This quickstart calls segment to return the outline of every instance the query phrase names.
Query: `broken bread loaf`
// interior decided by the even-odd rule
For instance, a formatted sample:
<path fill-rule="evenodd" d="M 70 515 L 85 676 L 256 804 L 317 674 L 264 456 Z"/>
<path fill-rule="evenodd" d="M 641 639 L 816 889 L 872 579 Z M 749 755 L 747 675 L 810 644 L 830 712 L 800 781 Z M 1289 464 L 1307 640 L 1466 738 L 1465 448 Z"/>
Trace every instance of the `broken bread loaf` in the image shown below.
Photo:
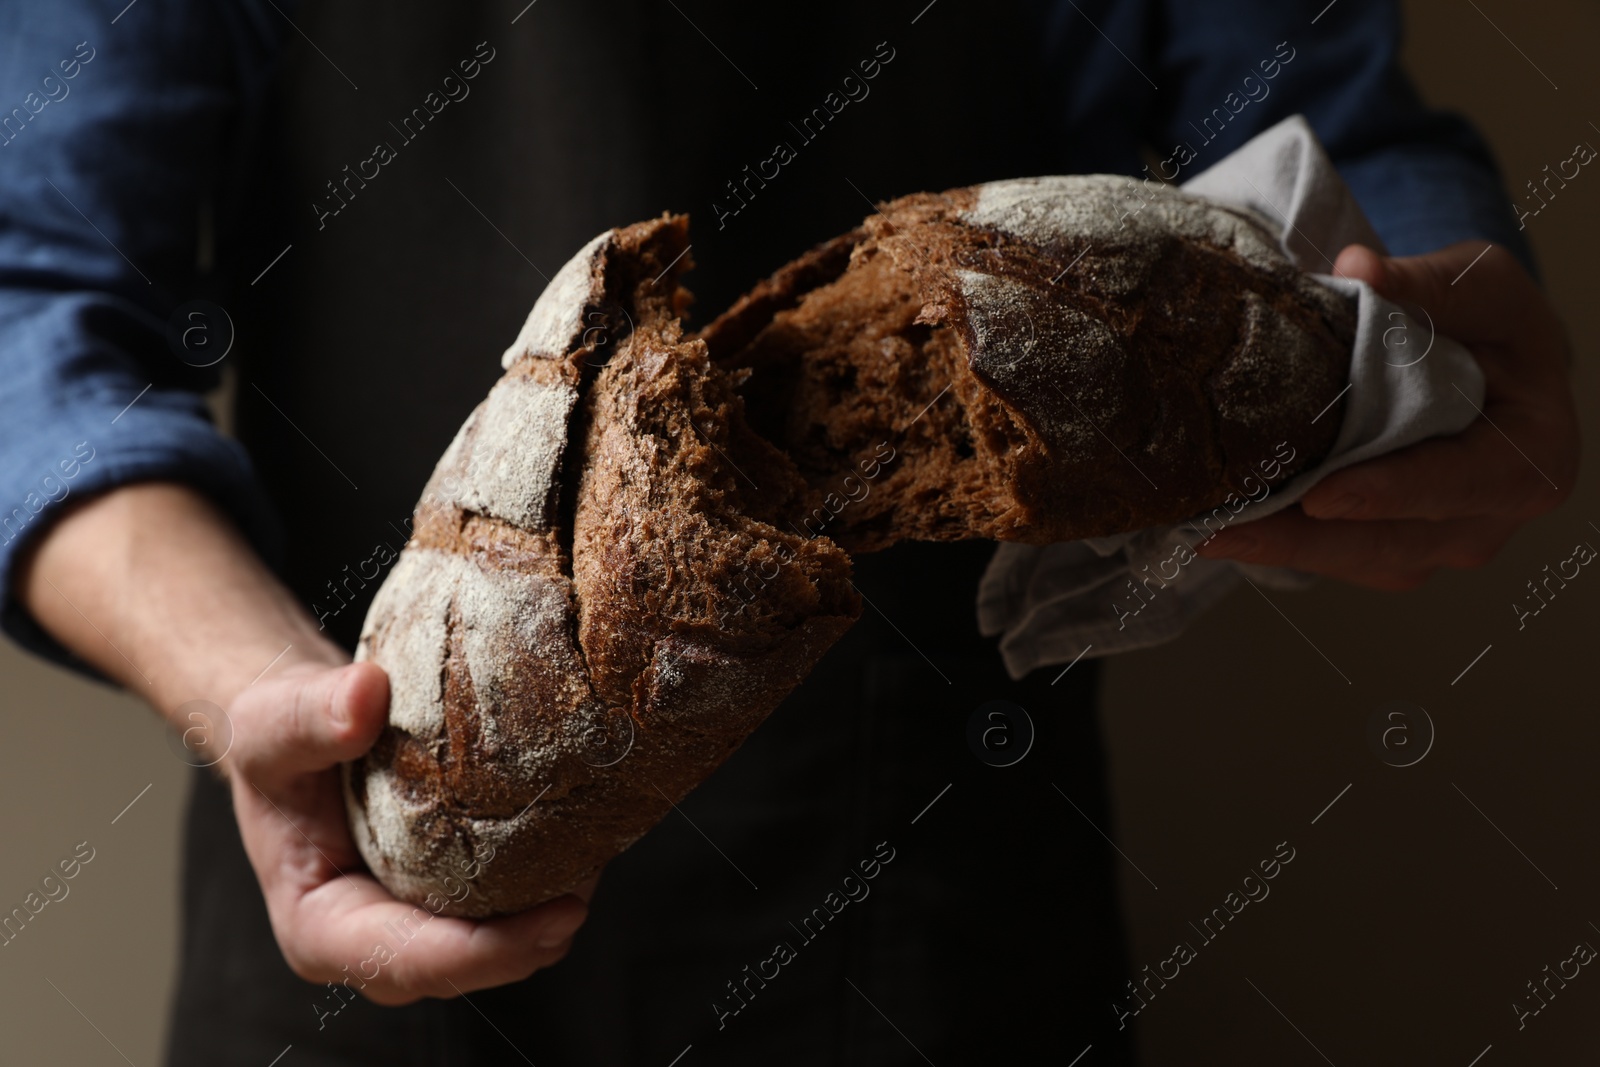
<path fill-rule="evenodd" d="M 1315 418 L 1342 389 L 1355 325 L 1345 299 L 1296 272 L 1254 218 L 1169 190 L 1128 211 L 1125 178 L 1029 179 L 904 198 L 779 271 L 696 336 L 685 335 L 688 220 L 671 216 L 599 235 L 557 273 L 503 359 L 505 373 L 444 454 L 417 507 L 413 537 L 370 607 L 357 652 L 391 677 L 391 719 L 374 750 L 344 770 L 355 843 L 376 877 L 395 895 L 449 915 L 484 916 L 521 910 L 580 885 L 659 820 L 740 745 L 860 614 L 845 550 L 871 551 L 904 539 L 994 538 L 1038 542 L 1109 534 L 1181 518 L 1222 502 L 1285 440 L 1305 467 L 1330 448 L 1340 420 Z"/>

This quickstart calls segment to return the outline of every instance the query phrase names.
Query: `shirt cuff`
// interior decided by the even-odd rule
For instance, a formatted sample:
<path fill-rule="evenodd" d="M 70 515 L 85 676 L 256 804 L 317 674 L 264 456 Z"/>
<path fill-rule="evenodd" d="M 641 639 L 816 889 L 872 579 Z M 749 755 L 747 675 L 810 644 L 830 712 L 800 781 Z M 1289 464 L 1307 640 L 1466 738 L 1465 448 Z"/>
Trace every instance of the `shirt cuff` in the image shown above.
<path fill-rule="evenodd" d="M 70 503 L 137 482 L 176 482 L 195 488 L 226 513 L 273 570 L 281 568 L 284 547 L 282 526 L 241 445 L 221 434 L 209 420 L 200 397 L 184 390 L 149 390 L 126 408 L 95 402 L 80 402 L 48 419 L 49 430 L 6 445 L 7 470 L 0 483 L 0 629 L 24 648 L 57 664 L 102 681 L 102 674 L 46 633 L 17 598 L 12 587 L 15 565 L 23 550 L 45 532 Z"/>
<path fill-rule="evenodd" d="M 1534 257 L 1496 172 L 1464 163 L 1459 153 L 1425 146 L 1393 148 L 1372 155 L 1338 161 L 1339 170 L 1393 256 L 1421 255 L 1464 240 L 1483 239 L 1506 246 L 1536 279 L 1540 276 Z"/>

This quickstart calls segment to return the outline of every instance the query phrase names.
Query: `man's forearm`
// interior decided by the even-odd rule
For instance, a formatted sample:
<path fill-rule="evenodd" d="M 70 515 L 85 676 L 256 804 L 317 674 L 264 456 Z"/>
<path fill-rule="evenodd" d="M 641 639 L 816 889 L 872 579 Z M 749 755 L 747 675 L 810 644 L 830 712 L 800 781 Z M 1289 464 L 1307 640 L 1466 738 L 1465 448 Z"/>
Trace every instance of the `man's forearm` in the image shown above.
<path fill-rule="evenodd" d="M 269 665 L 310 662 L 335 665 L 348 657 L 319 631 L 311 617 L 262 563 L 232 524 L 196 491 L 174 484 L 152 483 L 124 487 L 83 503 L 56 522 L 22 560 L 15 579 L 15 595 L 51 635 L 92 665 L 147 699 L 166 716 L 186 701 L 204 698 L 225 707 Z"/>

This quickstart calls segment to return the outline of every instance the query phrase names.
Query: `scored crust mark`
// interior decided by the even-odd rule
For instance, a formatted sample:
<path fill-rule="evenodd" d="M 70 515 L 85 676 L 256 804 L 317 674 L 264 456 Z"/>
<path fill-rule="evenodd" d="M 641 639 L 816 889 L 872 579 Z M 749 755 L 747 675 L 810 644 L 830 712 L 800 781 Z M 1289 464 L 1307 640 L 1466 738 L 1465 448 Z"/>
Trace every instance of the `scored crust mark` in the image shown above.
<path fill-rule="evenodd" d="M 503 362 L 507 371 L 444 453 L 417 507 L 412 539 L 372 604 L 357 653 L 390 673 L 391 722 L 371 752 L 344 776 L 354 838 L 374 875 L 403 900 L 445 899 L 442 913 L 481 916 L 520 910 L 578 886 L 650 828 L 736 749 L 860 614 L 847 555 L 911 539 L 1073 540 L 1180 520 L 1220 503 L 1287 442 L 1298 456 L 1285 475 L 1321 459 L 1340 420 L 1311 421 L 1340 394 L 1353 337 L 1353 312 L 1342 297 L 1297 273 L 1253 218 L 1165 190 L 1130 212 L 1124 179 L 1056 177 L 904 197 L 776 273 L 696 336 L 683 335 L 688 220 L 669 216 L 600 235 L 553 278 Z M 629 747 L 596 759 L 590 733 L 626 723 Z"/>

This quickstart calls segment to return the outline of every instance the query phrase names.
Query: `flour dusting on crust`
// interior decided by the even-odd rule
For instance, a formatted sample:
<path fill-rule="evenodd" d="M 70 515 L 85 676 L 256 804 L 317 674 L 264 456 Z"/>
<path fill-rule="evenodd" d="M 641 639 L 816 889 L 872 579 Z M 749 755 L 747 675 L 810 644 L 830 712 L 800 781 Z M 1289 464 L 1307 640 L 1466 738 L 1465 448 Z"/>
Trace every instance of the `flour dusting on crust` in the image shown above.
<path fill-rule="evenodd" d="M 548 525 L 553 519 L 560 461 L 566 445 L 568 421 L 577 402 L 578 390 L 563 382 L 543 383 L 527 377 L 507 376 L 498 382 L 473 418 L 474 430 L 459 502 L 463 508 L 500 518 L 520 527 L 533 529 Z"/>
<path fill-rule="evenodd" d="M 1072 242 L 1129 244 L 1182 237 L 1228 249 L 1254 266 L 1279 271 L 1289 263 L 1271 234 L 1248 216 L 1165 185 L 1112 175 L 1082 175 L 1031 178 L 992 182 L 978 186 L 977 203 L 963 215 L 963 221 L 1050 249 Z"/>
<path fill-rule="evenodd" d="M 417 736 L 435 736 L 444 728 L 441 673 L 445 658 L 447 618 L 452 600 L 453 571 L 446 555 L 425 550 L 403 551 L 390 576 L 379 589 L 364 623 L 356 657 L 359 661 L 371 659 L 375 647 L 383 650 L 377 661 L 390 677 L 390 725 Z"/>
<path fill-rule="evenodd" d="M 515 341 L 503 354 L 501 364 L 506 370 L 524 358 L 560 359 L 579 345 L 585 328 L 584 314 L 587 306 L 599 303 L 604 294 L 601 268 L 605 254 L 613 240 L 613 231 L 606 231 L 591 240 L 563 266 L 548 284 L 535 304 Z"/>
<path fill-rule="evenodd" d="M 968 353 L 972 370 L 1009 395 L 1028 395 L 1034 399 L 1020 413 L 1057 454 L 1081 461 L 1102 445 L 1084 409 L 1094 409 L 1102 421 L 1119 421 L 1124 395 L 1090 383 L 1077 398 L 1061 387 L 1073 388 L 1074 364 L 1089 364 L 1101 368 L 1104 377 L 1121 382 L 1128 377 L 1128 357 L 1118 337 L 1101 321 L 1018 279 L 963 270 L 957 276 L 972 337 Z"/>

